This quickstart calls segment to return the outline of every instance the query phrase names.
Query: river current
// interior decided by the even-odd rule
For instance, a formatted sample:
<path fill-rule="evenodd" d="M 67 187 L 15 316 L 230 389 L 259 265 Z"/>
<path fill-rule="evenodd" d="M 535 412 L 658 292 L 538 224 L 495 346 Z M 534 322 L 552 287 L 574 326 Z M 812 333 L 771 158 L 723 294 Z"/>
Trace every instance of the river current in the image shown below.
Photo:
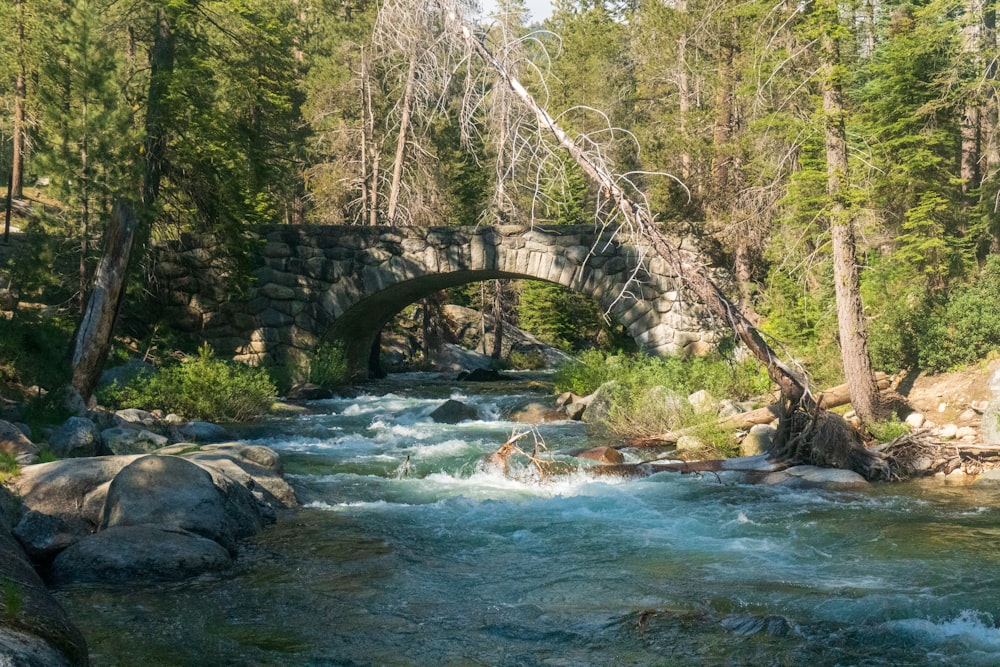
<path fill-rule="evenodd" d="M 94 666 L 133 665 L 995 665 L 1000 664 L 1000 513 L 1000 489 L 990 484 L 954 488 L 937 482 L 876 486 L 865 492 L 806 491 L 746 484 L 734 476 L 660 474 L 632 481 L 578 471 L 548 480 L 512 479 L 478 464 L 508 438 L 516 425 L 499 419 L 504 407 L 524 397 L 522 387 L 473 394 L 474 388 L 417 377 L 392 379 L 359 396 L 310 403 L 313 414 L 254 424 L 241 437 L 279 450 L 304 506 L 245 544 L 233 571 L 176 585 L 120 588 L 71 587 L 56 593 L 88 640 Z M 538 432 L 557 459 L 571 460 L 567 454 L 594 444 L 578 422 L 542 424 Z M 482 420 L 454 425 L 435 424 L 427 415 L 448 396 L 478 406 Z"/>

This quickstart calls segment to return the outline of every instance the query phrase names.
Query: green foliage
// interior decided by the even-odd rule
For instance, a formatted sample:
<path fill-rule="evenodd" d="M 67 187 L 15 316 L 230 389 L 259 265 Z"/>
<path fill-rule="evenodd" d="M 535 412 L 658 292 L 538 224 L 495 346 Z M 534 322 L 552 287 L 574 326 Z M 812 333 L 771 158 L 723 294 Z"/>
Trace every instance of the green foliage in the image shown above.
<path fill-rule="evenodd" d="M 102 403 L 117 408 L 131 407 L 147 409 L 157 408 L 182 415 L 187 418 L 215 421 L 247 421 L 265 413 L 274 400 L 276 388 L 265 370 L 217 359 L 209 346 L 203 345 L 196 356 L 189 357 L 179 364 L 162 368 L 156 375 L 139 377 L 124 387 L 112 386 L 97 396 Z"/>
<path fill-rule="evenodd" d="M 69 382 L 70 370 L 66 355 L 75 328 L 72 319 L 60 317 L 48 317 L 38 312 L 21 309 L 10 319 L 0 317 L 0 374 L 4 380 L 16 382 L 25 386 L 37 385 L 47 389 L 54 389 Z"/>
<path fill-rule="evenodd" d="M 886 443 L 910 432 L 909 425 L 895 417 L 866 426 L 870 434 L 878 443 Z"/>
<path fill-rule="evenodd" d="M 607 322 L 599 305 L 591 298 L 571 291 L 557 284 L 539 281 L 526 281 L 523 285 L 517 309 L 519 326 L 548 344 L 570 353 L 592 347 L 628 348 L 632 341 L 620 327 Z"/>
<path fill-rule="evenodd" d="M 335 343 L 324 343 L 317 347 L 315 351 L 309 356 L 309 381 L 321 387 L 332 388 L 343 386 L 349 383 L 350 379 L 348 364 L 342 345 Z"/>
<path fill-rule="evenodd" d="M 0 482 L 5 481 L 11 477 L 17 476 L 20 472 L 20 467 L 13 455 L 7 452 L 0 451 Z"/>
<path fill-rule="evenodd" d="M 0 588 L 2 588 L 4 613 L 8 620 L 14 620 L 20 615 L 23 605 L 25 595 L 21 585 L 16 581 L 4 575 Z"/>
<path fill-rule="evenodd" d="M 739 362 L 722 359 L 718 356 L 692 357 L 651 357 L 643 355 L 612 355 L 601 351 L 591 350 L 585 352 L 576 360 L 560 366 L 552 377 L 557 392 L 570 391 L 579 395 L 590 394 L 603 384 L 612 381 L 629 393 L 640 394 L 652 387 L 660 386 L 685 395 L 703 389 L 719 398 L 729 397 L 740 400 L 766 392 L 771 388 L 766 375 L 753 360 Z"/>
<path fill-rule="evenodd" d="M 512 369 L 519 370 L 537 370 L 546 368 L 546 360 L 544 355 L 541 351 L 535 350 L 524 352 L 515 351 L 510 354 L 509 364 Z"/>

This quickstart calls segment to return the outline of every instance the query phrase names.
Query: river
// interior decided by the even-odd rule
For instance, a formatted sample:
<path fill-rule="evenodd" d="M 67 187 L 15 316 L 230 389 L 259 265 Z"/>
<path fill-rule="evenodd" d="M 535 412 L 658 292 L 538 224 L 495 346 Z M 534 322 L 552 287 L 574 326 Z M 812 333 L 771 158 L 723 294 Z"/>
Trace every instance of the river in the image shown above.
<path fill-rule="evenodd" d="M 77 586 L 55 592 L 88 639 L 94 666 L 245 665 L 1000 665 L 1000 560 L 997 486 L 952 487 L 935 482 L 877 486 L 866 492 L 807 491 L 742 484 L 737 478 L 664 473 L 631 482 L 579 472 L 548 481 L 512 480 L 477 464 L 508 437 L 515 425 L 498 419 L 503 407 L 523 397 L 523 387 L 486 388 L 486 394 L 419 375 L 375 385 L 358 397 L 314 402 L 312 415 L 272 420 L 248 427 L 241 436 L 279 451 L 305 506 L 246 543 L 233 571 L 175 585 L 120 588 Z M 581 423 L 542 424 L 540 434 L 557 459 L 590 444 Z M 477 405 L 484 420 L 451 425 L 434 424 L 427 415 L 448 396 Z"/>

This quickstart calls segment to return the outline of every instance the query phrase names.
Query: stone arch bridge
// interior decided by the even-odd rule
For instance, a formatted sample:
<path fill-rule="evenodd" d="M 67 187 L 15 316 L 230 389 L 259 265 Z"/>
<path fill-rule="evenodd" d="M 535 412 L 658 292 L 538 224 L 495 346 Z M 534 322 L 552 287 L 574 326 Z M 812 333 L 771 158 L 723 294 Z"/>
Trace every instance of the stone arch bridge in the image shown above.
<path fill-rule="evenodd" d="M 323 340 L 341 340 L 353 370 L 365 374 L 372 345 L 382 327 L 406 306 L 438 290 L 488 279 L 536 279 L 556 283 L 594 298 L 614 320 L 623 325 L 644 352 L 659 355 L 706 351 L 715 336 L 700 305 L 684 299 L 677 277 L 669 275 L 662 260 L 655 257 L 640 266 L 641 249 L 620 242 L 612 233 L 589 226 L 376 227 L 275 225 L 257 229 L 260 243 L 252 287 L 236 297 L 218 277 L 226 272 L 211 240 L 188 236 L 159 248 L 153 288 L 168 320 L 181 329 L 212 344 L 217 353 L 252 363 L 296 364 Z"/>

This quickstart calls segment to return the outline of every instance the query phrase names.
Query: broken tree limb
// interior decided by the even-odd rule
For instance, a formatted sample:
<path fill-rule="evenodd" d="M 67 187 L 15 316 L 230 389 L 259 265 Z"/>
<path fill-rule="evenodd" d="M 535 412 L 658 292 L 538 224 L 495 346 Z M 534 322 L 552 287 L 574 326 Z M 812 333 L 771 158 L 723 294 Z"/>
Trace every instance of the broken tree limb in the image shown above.
<path fill-rule="evenodd" d="M 114 205 L 101 260 L 94 277 L 94 285 L 84 314 L 76 333 L 72 361 L 72 385 L 85 401 L 89 399 L 97 383 L 112 342 L 113 330 L 121 304 L 130 256 L 137 225 L 137 221 L 130 207 L 119 199 Z"/>

